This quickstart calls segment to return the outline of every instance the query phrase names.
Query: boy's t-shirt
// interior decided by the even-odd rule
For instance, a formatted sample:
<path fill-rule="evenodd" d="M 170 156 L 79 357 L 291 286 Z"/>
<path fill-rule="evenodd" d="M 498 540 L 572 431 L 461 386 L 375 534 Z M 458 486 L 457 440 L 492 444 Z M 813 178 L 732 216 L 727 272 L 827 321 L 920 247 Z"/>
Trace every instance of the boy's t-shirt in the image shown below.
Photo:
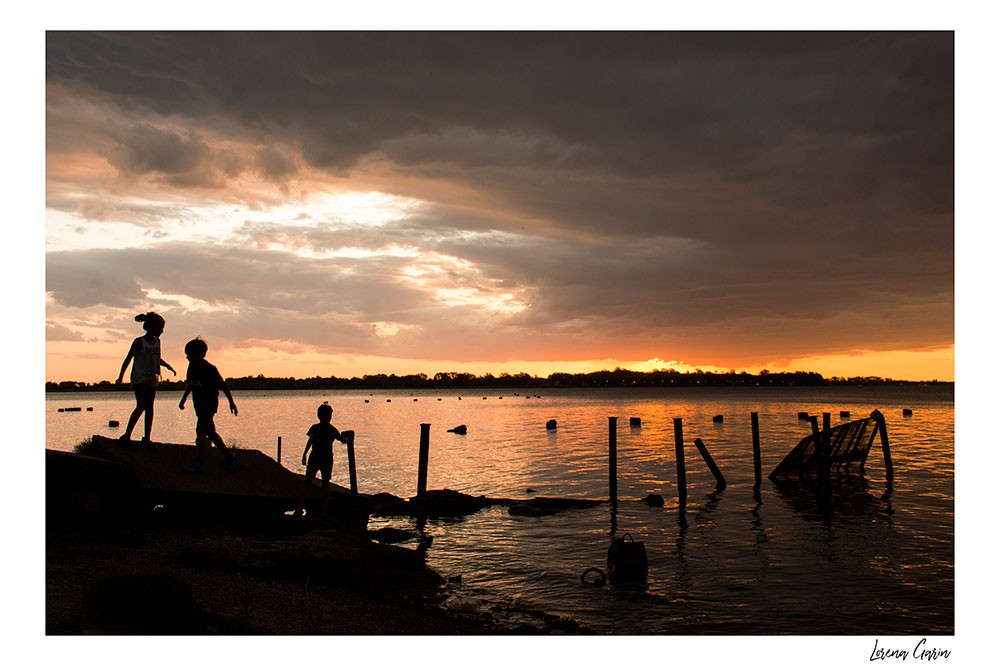
<path fill-rule="evenodd" d="M 320 422 L 311 426 L 307 434 L 312 441 L 311 456 L 315 456 L 318 459 L 328 459 L 332 460 L 333 449 L 332 444 L 334 440 L 339 438 L 340 434 L 336 427 L 329 423 L 325 422 Z"/>
<path fill-rule="evenodd" d="M 209 413 L 214 414 L 218 408 L 218 393 L 224 382 L 217 368 L 206 360 L 201 359 L 189 362 L 186 379 L 187 385 L 190 389 L 195 410 L 198 413 Z"/>

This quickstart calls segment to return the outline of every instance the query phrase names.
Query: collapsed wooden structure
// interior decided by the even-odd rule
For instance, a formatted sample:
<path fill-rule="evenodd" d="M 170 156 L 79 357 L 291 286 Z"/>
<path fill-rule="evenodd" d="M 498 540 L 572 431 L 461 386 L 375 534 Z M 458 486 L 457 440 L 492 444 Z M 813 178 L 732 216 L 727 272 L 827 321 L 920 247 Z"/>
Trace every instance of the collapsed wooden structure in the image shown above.
<path fill-rule="evenodd" d="M 891 483 L 893 476 L 893 468 L 886 426 L 884 417 L 877 409 L 868 417 L 856 420 L 830 428 L 829 414 L 824 414 L 824 424 L 821 430 L 816 416 L 809 417 L 812 427 L 812 433 L 803 438 L 785 457 L 769 475 L 769 479 L 776 481 L 795 479 L 806 480 L 824 480 L 834 476 L 861 475 L 876 436 L 880 437 L 885 464 L 886 477 Z"/>

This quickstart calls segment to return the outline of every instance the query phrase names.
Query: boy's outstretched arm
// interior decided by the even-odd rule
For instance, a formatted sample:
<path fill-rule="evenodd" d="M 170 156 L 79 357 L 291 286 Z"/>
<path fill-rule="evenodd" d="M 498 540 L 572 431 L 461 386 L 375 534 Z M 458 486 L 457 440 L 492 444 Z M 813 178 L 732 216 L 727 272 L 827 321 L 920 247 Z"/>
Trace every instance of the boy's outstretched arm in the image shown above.
<path fill-rule="evenodd" d="M 221 388 L 224 394 L 228 400 L 231 413 L 235 416 L 238 415 L 238 411 L 232 395 L 230 391 L 223 381 Z"/>

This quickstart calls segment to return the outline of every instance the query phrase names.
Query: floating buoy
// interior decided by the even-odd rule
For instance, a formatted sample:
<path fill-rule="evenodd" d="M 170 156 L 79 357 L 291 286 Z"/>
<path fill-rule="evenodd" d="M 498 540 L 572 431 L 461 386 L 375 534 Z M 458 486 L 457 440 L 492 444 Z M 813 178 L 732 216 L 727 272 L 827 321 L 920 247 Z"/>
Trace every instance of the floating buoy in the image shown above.
<path fill-rule="evenodd" d="M 87 407 L 86 410 L 88 412 L 93 412 L 93 407 Z"/>
<path fill-rule="evenodd" d="M 371 402 L 367 399 L 365 399 L 364 401 L 365 403 L 369 403 Z"/>
<path fill-rule="evenodd" d="M 903 416 L 912 416 L 912 410 L 905 407 L 902 411 Z"/>
<path fill-rule="evenodd" d="M 798 419 L 801 420 L 808 420 L 809 416 L 808 412 L 798 412 Z"/>
<path fill-rule="evenodd" d="M 641 418 L 639 417 L 630 417 L 629 424 L 630 422 L 630 426 L 638 427 L 641 426 Z"/>
<path fill-rule="evenodd" d="M 850 412 L 845 410 L 844 411 L 840 411 L 840 417 L 845 419 L 849 419 L 850 417 Z"/>
<path fill-rule="evenodd" d="M 724 419 L 723 415 L 715 415 L 712 420 L 716 423 L 721 423 L 725 420 Z"/>
<path fill-rule="evenodd" d="M 553 419 L 546 422 L 546 429 L 549 430 L 555 430 L 557 427 L 557 421 Z"/>
<path fill-rule="evenodd" d="M 640 582 L 646 580 L 648 573 L 648 564 L 644 542 L 635 542 L 631 535 L 626 533 L 620 538 L 613 538 L 608 551 L 607 564 L 607 569 L 610 576 L 615 582 Z"/>
<path fill-rule="evenodd" d="M 110 420 L 108 423 L 108 427 L 111 428 L 116 428 L 120 426 L 119 421 L 115 420 Z"/>
<path fill-rule="evenodd" d="M 460 425 L 448 430 L 448 432 L 456 434 L 463 435 L 467 434 L 467 425 Z"/>

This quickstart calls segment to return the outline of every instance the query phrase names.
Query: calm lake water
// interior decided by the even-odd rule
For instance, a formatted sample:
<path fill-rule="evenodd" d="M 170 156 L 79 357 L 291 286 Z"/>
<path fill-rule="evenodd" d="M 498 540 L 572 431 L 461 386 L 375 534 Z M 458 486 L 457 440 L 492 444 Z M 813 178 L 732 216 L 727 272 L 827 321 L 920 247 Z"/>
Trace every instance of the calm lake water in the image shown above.
<path fill-rule="evenodd" d="M 420 423 L 431 423 L 428 488 L 519 499 L 543 496 L 608 499 L 608 417 L 618 417 L 618 502 L 541 517 L 512 516 L 501 506 L 459 519 L 430 521 L 418 527 L 434 539 L 427 553 L 429 565 L 446 577 L 462 577 L 453 587 L 456 607 L 487 610 L 516 622 L 526 617 L 504 609 L 565 615 L 601 633 L 628 634 L 847 635 L 953 635 L 954 629 L 954 402 L 951 386 L 912 387 L 607 389 L 436 392 L 430 391 L 236 392 L 239 417 L 221 412 L 215 421 L 227 443 L 275 455 L 278 436 L 282 438 L 282 464 L 298 473 L 307 430 L 321 401 L 332 404 L 337 427 L 355 430 L 359 491 L 411 497 L 416 493 Z M 878 439 L 868 459 L 865 485 L 826 517 L 815 511 L 810 495 L 780 490 L 765 476 L 810 429 L 796 414 L 830 412 L 835 425 L 844 409 L 857 419 L 877 408 L 886 416 L 895 472 L 892 490 L 887 487 Z M 46 447 L 66 451 L 94 433 L 114 437 L 124 429 L 107 427 L 110 420 L 126 421 L 134 403 L 130 394 L 49 394 L 46 403 Z M 610 537 L 626 533 L 645 544 L 650 567 L 646 585 L 593 587 L 580 581 L 587 567 L 604 568 Z M 153 440 L 178 443 L 193 443 L 194 413 L 176 409 L 180 393 L 159 393 Z M 674 445 L 674 418 L 682 418 L 686 447 L 688 498 L 683 511 L 678 507 Z M 755 497 L 750 412 L 759 412 L 764 482 Z M 721 492 L 693 444 L 695 437 L 704 441 L 729 484 Z M 411 519 L 372 519 L 370 527 L 418 528 Z M 345 455 L 335 458 L 334 483 L 349 486 Z M 665 507 L 650 507 L 638 501 L 650 493 L 663 495 Z M 461 423 L 469 428 L 465 437 L 446 432 Z M 550 418 L 559 422 L 556 431 L 544 427 Z M 58 412 L 63 407 L 82 407 L 80 412 Z M 630 426 L 630 417 L 641 418 L 641 427 Z"/>

